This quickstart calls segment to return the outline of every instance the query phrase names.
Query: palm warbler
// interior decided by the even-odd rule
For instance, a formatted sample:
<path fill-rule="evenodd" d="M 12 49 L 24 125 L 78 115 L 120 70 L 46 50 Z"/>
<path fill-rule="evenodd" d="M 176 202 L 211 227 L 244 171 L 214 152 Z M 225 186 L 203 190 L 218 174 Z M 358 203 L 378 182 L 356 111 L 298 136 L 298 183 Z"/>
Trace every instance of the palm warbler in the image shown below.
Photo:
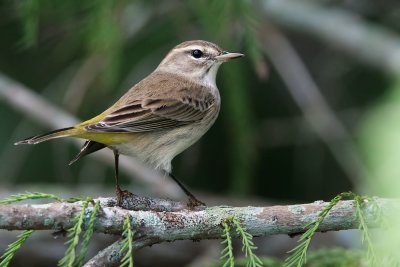
<path fill-rule="evenodd" d="M 121 190 L 118 181 L 118 159 L 120 154 L 135 157 L 153 168 L 161 170 L 169 174 L 189 197 L 189 205 L 194 206 L 204 204 L 195 198 L 176 177 L 171 174 L 171 162 L 173 158 L 197 141 L 214 123 L 220 110 L 220 97 L 216 82 L 216 76 L 219 66 L 225 61 L 243 56 L 243 54 L 225 52 L 219 46 L 206 41 L 196 40 L 182 43 L 173 48 L 151 74 L 135 85 L 112 106 L 97 116 L 74 126 L 31 137 L 15 143 L 16 145 L 23 144 L 35 144 L 55 138 L 66 137 L 74 137 L 87 139 L 78 155 L 72 160 L 71 164 L 82 157 L 106 147 L 114 151 L 115 159 L 115 174 L 118 205 L 120 205 L 123 197 L 127 192 Z"/>

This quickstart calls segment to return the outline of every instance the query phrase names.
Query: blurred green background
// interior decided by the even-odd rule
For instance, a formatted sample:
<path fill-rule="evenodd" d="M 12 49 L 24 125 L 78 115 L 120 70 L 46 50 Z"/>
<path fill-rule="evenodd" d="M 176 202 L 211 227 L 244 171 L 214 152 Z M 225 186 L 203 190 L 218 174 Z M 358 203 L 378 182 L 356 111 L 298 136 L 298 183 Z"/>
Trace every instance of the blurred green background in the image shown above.
<path fill-rule="evenodd" d="M 216 123 L 201 140 L 174 160 L 173 171 L 191 189 L 204 195 L 205 200 L 223 198 L 215 204 L 225 204 L 241 198 L 245 204 L 257 204 L 249 199 L 265 202 L 304 202 L 331 198 L 341 192 L 350 190 L 383 196 L 398 196 L 400 148 L 400 104 L 398 76 L 400 72 L 400 4 L 396 1 L 238 1 L 99 1 L 60 1 L 44 0 L 16 1 L 2 0 L 0 4 L 0 147 L 1 193 L 7 194 L 48 187 L 71 197 L 83 192 L 94 197 L 101 195 L 114 196 L 113 166 L 90 156 L 71 166 L 67 164 L 78 151 L 78 147 L 66 140 L 55 140 L 35 146 L 13 147 L 14 141 L 56 128 L 20 107 L 34 104 L 12 90 L 16 83 L 22 84 L 50 103 L 83 121 L 103 111 L 132 86 L 151 72 L 171 48 L 183 41 L 197 39 L 215 42 L 228 51 L 245 53 L 246 57 L 222 66 L 217 78 L 222 100 L 222 109 Z M 152 185 L 138 181 L 132 173 L 124 172 L 123 177 L 124 187 L 135 193 L 146 195 Z M 33 106 L 43 113 L 49 112 L 46 105 Z M 66 127 L 71 125 L 54 115 L 54 120 Z M 18 98 L 21 104 L 13 104 L 12 98 Z M 165 193 L 157 196 L 172 197 Z"/>

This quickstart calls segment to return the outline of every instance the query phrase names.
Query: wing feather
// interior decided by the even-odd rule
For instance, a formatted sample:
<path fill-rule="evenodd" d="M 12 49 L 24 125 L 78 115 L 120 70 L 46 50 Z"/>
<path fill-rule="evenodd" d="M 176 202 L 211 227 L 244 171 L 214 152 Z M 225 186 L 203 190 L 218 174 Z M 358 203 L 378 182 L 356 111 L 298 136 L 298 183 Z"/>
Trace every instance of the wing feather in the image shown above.
<path fill-rule="evenodd" d="M 197 99 L 195 100 L 184 98 L 178 100 L 174 99 L 162 99 L 146 99 L 127 104 L 109 114 L 102 120 L 94 124 L 87 125 L 86 129 L 91 132 L 142 132 L 163 130 L 190 124 L 202 120 L 212 104 L 213 103 L 204 99 Z"/>
<path fill-rule="evenodd" d="M 115 105 L 107 110 L 106 116 L 100 115 L 101 120 L 94 122 L 90 120 L 83 125 L 88 132 L 137 132 L 156 131 L 168 129 L 198 122 L 205 118 L 209 113 L 210 109 L 216 102 L 219 98 L 214 95 L 209 87 L 194 83 L 177 75 L 166 73 L 156 71 L 146 78 L 130 89 L 130 91 L 118 100 Z M 188 96 L 190 91 L 192 96 Z"/>

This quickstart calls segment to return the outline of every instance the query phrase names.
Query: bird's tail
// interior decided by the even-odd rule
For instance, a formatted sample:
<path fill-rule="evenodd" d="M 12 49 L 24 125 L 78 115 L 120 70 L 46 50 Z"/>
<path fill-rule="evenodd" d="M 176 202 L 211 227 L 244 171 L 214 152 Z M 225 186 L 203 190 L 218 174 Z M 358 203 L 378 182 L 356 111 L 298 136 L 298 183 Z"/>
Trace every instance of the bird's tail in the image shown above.
<path fill-rule="evenodd" d="M 14 143 L 15 145 L 26 144 L 36 144 L 45 141 L 53 139 L 62 137 L 78 135 L 80 132 L 78 128 L 72 127 L 67 127 L 69 128 L 65 128 L 52 131 L 44 134 L 38 135 L 28 138 L 25 139 L 18 142 Z"/>

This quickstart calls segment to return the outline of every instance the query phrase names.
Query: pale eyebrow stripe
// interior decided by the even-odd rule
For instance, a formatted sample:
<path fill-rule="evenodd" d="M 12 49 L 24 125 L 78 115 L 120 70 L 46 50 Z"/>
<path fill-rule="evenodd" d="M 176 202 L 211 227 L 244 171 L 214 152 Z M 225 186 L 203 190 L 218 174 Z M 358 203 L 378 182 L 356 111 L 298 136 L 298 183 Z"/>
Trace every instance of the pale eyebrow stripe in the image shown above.
<path fill-rule="evenodd" d="M 192 50 L 196 49 L 203 50 L 203 48 L 197 45 L 188 45 L 190 46 L 176 48 L 173 50 L 177 51 L 188 50 L 188 49 Z"/>

